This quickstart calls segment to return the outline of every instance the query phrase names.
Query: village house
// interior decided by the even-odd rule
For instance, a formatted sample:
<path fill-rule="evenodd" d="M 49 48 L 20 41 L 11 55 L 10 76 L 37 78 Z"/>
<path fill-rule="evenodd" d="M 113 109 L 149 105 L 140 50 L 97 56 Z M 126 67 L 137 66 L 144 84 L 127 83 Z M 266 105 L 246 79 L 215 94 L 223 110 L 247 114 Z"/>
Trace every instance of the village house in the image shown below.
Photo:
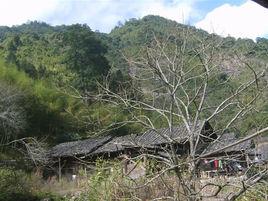
<path fill-rule="evenodd" d="M 212 177 L 216 175 L 231 175 L 243 172 L 246 168 L 248 168 L 251 162 L 252 155 L 252 151 L 254 144 L 252 140 L 248 140 L 240 143 L 236 145 L 223 150 L 224 151 L 217 152 L 217 151 L 228 145 L 236 142 L 240 140 L 240 139 L 236 137 L 235 133 L 225 133 L 221 135 L 214 141 L 204 150 L 204 154 L 210 154 L 201 160 L 200 165 L 201 177 Z"/>
<path fill-rule="evenodd" d="M 176 154 L 181 157 L 186 157 L 189 153 L 189 136 L 185 125 L 175 127 L 171 128 L 151 129 L 143 133 L 116 137 L 109 136 L 101 137 L 97 137 L 79 141 L 62 143 L 52 148 L 49 153 L 49 157 L 54 161 L 54 166 L 58 168 L 58 175 L 67 174 L 71 175 L 76 174 L 79 168 L 83 167 L 86 171 L 91 168 L 97 158 L 108 159 L 113 159 L 118 158 L 124 161 L 124 172 L 127 174 L 134 170 L 136 166 L 132 164 L 130 159 L 141 155 L 152 154 L 165 158 L 168 154 L 171 143 L 175 148 Z M 245 141 L 218 153 L 214 152 L 224 146 L 239 140 L 234 133 L 225 133 L 219 136 L 214 132 L 212 126 L 207 122 L 198 122 L 195 133 L 200 137 L 197 149 L 197 154 L 204 154 L 204 152 L 207 156 L 201 160 L 199 164 L 200 170 L 200 176 L 204 177 L 225 174 L 234 174 L 243 171 L 243 169 L 250 165 L 256 156 L 260 158 L 260 150 L 257 155 L 252 149 L 254 145 L 252 140 Z M 260 144 L 258 150 L 265 149 Z M 140 175 L 145 174 L 146 167 L 143 167 L 144 171 Z M 208 153 L 215 153 L 208 156 Z"/>
<path fill-rule="evenodd" d="M 268 159 L 268 136 L 262 136 L 258 137 L 254 139 L 254 143 L 256 146 L 254 150 L 254 153 L 251 154 L 254 155 L 258 157 L 259 158 L 255 158 L 260 162 L 264 164 L 267 163 Z"/>
<path fill-rule="evenodd" d="M 268 162 L 268 136 L 259 136 L 249 140 L 243 141 L 222 151 L 217 151 L 228 145 L 232 144 L 241 140 L 242 138 L 236 137 L 235 133 L 225 133 L 220 136 L 213 142 L 204 150 L 203 154 L 213 153 L 205 157 L 200 163 L 200 177 L 209 177 L 225 175 L 229 176 L 232 175 L 241 174 L 248 170 L 251 166 L 264 168 Z"/>

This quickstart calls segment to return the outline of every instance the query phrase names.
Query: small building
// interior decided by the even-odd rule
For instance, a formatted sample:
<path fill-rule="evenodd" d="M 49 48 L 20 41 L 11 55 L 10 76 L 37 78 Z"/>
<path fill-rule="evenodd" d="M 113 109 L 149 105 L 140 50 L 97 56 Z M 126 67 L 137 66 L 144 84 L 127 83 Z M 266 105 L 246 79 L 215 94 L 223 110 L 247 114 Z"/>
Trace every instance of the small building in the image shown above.
<path fill-rule="evenodd" d="M 266 164 L 267 166 L 268 160 L 268 136 L 259 136 L 255 138 L 254 139 L 254 143 L 255 147 L 253 151 L 252 149 L 252 156 L 254 156 L 254 162 L 257 162 L 261 164 Z"/>
<path fill-rule="evenodd" d="M 62 174 L 68 175 L 70 176 L 76 174 L 79 170 L 82 164 L 85 164 L 84 159 L 93 152 L 105 144 L 112 140 L 112 136 L 106 136 L 104 137 L 100 137 L 83 140 L 62 143 L 55 146 L 49 151 L 48 156 L 49 157 L 53 167 L 58 171 L 58 175 L 60 179 Z"/>
<path fill-rule="evenodd" d="M 225 149 L 221 151 L 217 151 L 227 146 L 237 142 L 242 139 L 236 137 L 235 133 L 225 133 L 221 135 L 205 149 L 203 153 L 207 156 L 201 160 L 200 163 L 201 177 L 209 177 L 217 175 L 232 175 L 240 173 L 247 169 L 251 162 L 250 158 L 251 156 L 251 151 L 254 147 L 254 144 L 252 140 L 247 140 Z"/>
<path fill-rule="evenodd" d="M 168 155 L 171 149 L 175 150 L 176 156 L 185 157 L 189 156 L 190 145 L 189 140 L 191 136 L 188 133 L 185 125 L 169 128 L 151 129 L 143 133 L 114 137 L 110 136 L 98 137 L 72 142 L 68 142 L 57 145 L 50 150 L 49 156 L 58 170 L 58 175 L 65 174 L 75 174 L 81 166 L 86 170 L 91 169 L 96 159 L 101 158 L 106 160 L 118 158 L 123 161 L 124 167 L 124 172 L 127 174 L 134 170 L 136 166 L 131 163 L 131 158 L 139 156 L 143 154 L 145 156 L 149 154 L 162 157 L 163 159 L 169 157 Z M 199 121 L 195 127 L 191 126 L 191 130 L 194 130 L 193 134 L 194 140 L 198 140 L 197 155 L 203 155 L 207 156 L 199 160 L 198 166 L 201 176 L 228 175 L 235 174 L 242 172 L 250 165 L 256 156 L 261 157 L 266 160 L 267 154 L 264 155 L 263 152 L 267 153 L 268 149 L 267 145 L 268 141 L 264 142 L 248 140 L 218 152 L 224 147 L 240 140 L 234 133 L 225 133 L 221 135 L 217 135 L 209 123 Z M 259 142 L 256 149 L 254 147 L 254 142 L 256 143 Z M 254 155 L 252 151 L 255 150 Z"/>
<path fill-rule="evenodd" d="M 181 125 L 176 127 L 171 128 L 151 129 L 143 133 L 124 136 L 114 137 L 109 136 L 93 138 L 72 142 L 68 142 L 57 145 L 50 150 L 49 155 L 50 159 L 54 162 L 54 166 L 57 166 L 59 171 L 59 176 L 63 173 L 74 174 L 82 164 L 85 168 L 91 166 L 85 161 L 94 162 L 98 158 L 109 159 L 120 158 L 131 158 L 139 155 L 143 153 L 150 153 L 162 155 L 165 158 L 167 151 L 172 146 L 175 150 L 177 155 L 186 156 L 189 152 L 189 139 L 190 137 L 185 126 Z M 211 142 L 217 138 L 217 136 L 213 131 L 213 129 L 209 123 L 199 121 L 195 127 L 196 128 L 191 127 L 194 132 L 193 136 L 197 139 L 198 135 L 200 137 L 198 147 L 197 149 L 201 152 Z"/>

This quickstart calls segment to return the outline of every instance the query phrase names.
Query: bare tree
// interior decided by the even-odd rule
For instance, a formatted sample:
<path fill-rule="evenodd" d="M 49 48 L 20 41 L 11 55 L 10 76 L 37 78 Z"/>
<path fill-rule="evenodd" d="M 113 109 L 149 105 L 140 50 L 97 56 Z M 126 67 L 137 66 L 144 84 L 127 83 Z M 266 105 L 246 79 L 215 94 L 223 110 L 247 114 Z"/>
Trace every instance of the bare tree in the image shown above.
<path fill-rule="evenodd" d="M 23 96 L 21 92 L 17 89 L 3 82 L 0 82 L 0 131 L 1 139 L 2 143 L 6 143 L 9 139 L 15 136 L 21 131 L 25 128 L 26 122 L 24 112 L 21 106 L 20 105 L 20 101 Z"/>
<path fill-rule="evenodd" d="M 131 69 L 131 74 L 134 81 L 142 86 L 140 89 L 134 88 L 134 91 L 141 90 L 144 95 L 142 98 L 133 97 L 132 88 L 122 89 L 121 93 L 114 93 L 109 87 L 109 81 L 105 85 L 101 85 L 101 91 L 99 96 L 99 100 L 111 103 L 123 108 L 131 114 L 131 119 L 126 122 L 122 122 L 122 125 L 133 122 L 142 124 L 146 129 L 156 129 L 159 125 L 168 127 L 171 133 L 176 125 L 181 124 L 185 126 L 189 144 L 189 153 L 188 157 L 184 158 L 179 157 L 176 153 L 174 145 L 174 140 L 165 135 L 163 137 L 170 140 L 170 148 L 163 148 L 163 151 L 167 152 L 168 158 L 162 158 L 163 163 L 169 167 L 157 174 L 154 178 L 159 177 L 166 172 L 172 170 L 176 174 L 178 183 L 181 187 L 178 191 L 177 195 L 185 195 L 183 199 L 194 200 L 199 200 L 204 198 L 202 191 L 207 185 L 201 187 L 197 185 L 199 180 L 197 172 L 199 162 L 203 158 L 214 153 L 200 153 L 200 146 L 203 137 L 213 141 L 209 136 L 204 136 L 198 128 L 199 121 L 211 122 L 215 127 L 215 131 L 219 137 L 228 130 L 232 130 L 248 115 L 255 111 L 255 104 L 257 100 L 261 98 L 265 89 L 267 90 L 267 84 L 263 78 L 265 71 L 264 66 L 254 70 L 246 59 L 239 54 L 227 55 L 221 49 L 222 42 L 221 38 L 214 36 L 207 38 L 201 38 L 196 36 L 192 30 L 184 28 L 177 33 L 173 33 L 166 38 L 159 39 L 155 36 L 153 42 L 141 51 L 142 53 L 138 57 L 132 58 L 127 55 L 125 57 Z M 239 187 L 241 190 L 238 194 L 226 196 L 226 199 L 234 200 L 260 180 L 267 174 L 267 170 L 256 173 L 255 177 L 242 180 Z M 228 64 L 228 59 L 239 61 L 240 68 L 244 71 L 249 71 L 252 75 L 249 79 L 241 80 L 238 75 L 224 71 L 224 64 Z M 217 190 L 211 197 L 219 194 L 229 183 L 219 185 L 213 182 L 211 185 L 216 186 Z M 260 130 L 243 140 L 248 140 L 256 136 L 268 131 L 268 127 L 258 129 Z M 221 151 L 237 144 L 234 143 L 224 147 Z M 174 200 L 179 200 L 179 197 L 174 197 Z M 149 156 L 161 158 L 161 156 Z M 157 118 L 158 125 L 156 125 Z"/>
<path fill-rule="evenodd" d="M 12 147 L 12 149 L 17 151 L 23 156 L 25 160 L 30 161 L 36 166 L 42 166 L 49 165 L 49 159 L 47 155 L 47 145 L 44 140 L 31 137 L 25 137 L 23 138 L 18 135 L 24 130 L 26 125 L 26 118 L 24 110 L 22 106 L 22 101 L 24 96 L 22 92 L 18 89 L 4 82 L 0 82 L 0 141 L 1 139 L 0 147 Z"/>
<path fill-rule="evenodd" d="M 32 163 L 37 167 L 45 167 L 45 166 L 49 167 L 50 163 L 53 163 L 53 161 L 50 161 L 50 159 L 48 155 L 48 146 L 44 139 L 42 141 L 41 139 L 37 140 L 36 138 L 32 137 L 26 137 L 24 138 L 16 139 L 0 145 L 0 147 L 8 147 L 12 146 L 14 150 L 18 151 L 18 153 L 22 154 L 23 158 L 28 162 L 30 161 Z"/>

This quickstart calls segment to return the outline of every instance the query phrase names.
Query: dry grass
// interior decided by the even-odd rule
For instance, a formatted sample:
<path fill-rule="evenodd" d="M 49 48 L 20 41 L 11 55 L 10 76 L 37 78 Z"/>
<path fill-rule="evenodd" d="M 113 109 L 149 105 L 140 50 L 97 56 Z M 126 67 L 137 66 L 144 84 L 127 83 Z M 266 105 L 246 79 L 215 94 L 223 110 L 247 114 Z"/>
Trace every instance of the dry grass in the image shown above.
<path fill-rule="evenodd" d="M 66 200 L 87 201 L 117 201 L 115 200 L 134 201 L 165 200 L 185 200 L 182 190 L 176 177 L 170 173 L 163 174 L 163 175 L 150 182 L 155 173 L 147 174 L 145 176 L 133 179 L 123 174 L 122 167 L 119 163 L 109 164 L 104 164 L 100 163 L 95 171 L 88 175 L 78 175 L 76 181 L 70 181 L 70 179 L 63 177 L 61 181 L 58 181 L 56 177 L 53 177 L 46 181 L 45 181 L 38 175 L 32 174 L 30 180 L 34 187 L 33 191 L 47 192 L 65 197 Z M 220 201 L 225 199 L 229 195 L 237 190 L 234 186 L 234 184 L 240 184 L 239 177 L 217 177 L 213 178 L 200 180 L 198 184 L 199 188 L 201 188 L 207 184 L 212 183 L 220 186 L 226 183 L 233 184 L 231 185 L 225 186 L 217 196 L 213 196 L 218 189 L 218 186 L 208 185 L 202 190 L 200 194 L 205 197 L 203 200 L 208 201 Z M 252 189 L 251 192 L 240 198 L 241 201 L 258 200 L 266 200 L 265 196 L 260 196 L 260 192 L 264 192 L 263 195 L 267 195 L 267 185 L 260 185 L 258 189 Z M 107 168 L 107 165 L 113 168 Z"/>

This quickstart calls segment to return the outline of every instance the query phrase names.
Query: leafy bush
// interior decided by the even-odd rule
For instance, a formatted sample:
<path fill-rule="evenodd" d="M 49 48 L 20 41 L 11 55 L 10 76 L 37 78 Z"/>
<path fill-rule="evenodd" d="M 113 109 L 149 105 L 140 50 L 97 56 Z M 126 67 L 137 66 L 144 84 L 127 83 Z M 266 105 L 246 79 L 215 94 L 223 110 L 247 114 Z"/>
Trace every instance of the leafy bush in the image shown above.
<path fill-rule="evenodd" d="M 0 201 L 11 201 L 15 200 L 24 201 L 34 201 L 39 199 L 37 197 L 32 195 L 30 189 L 30 187 L 28 183 L 26 183 L 26 176 L 23 172 L 19 171 L 9 170 L 11 169 L 5 169 L 1 168 L 0 171 Z"/>
<path fill-rule="evenodd" d="M 177 188 L 174 177 L 171 175 L 164 175 L 149 182 L 154 174 L 150 174 L 150 171 L 155 167 L 148 167 L 147 165 L 152 166 L 157 165 L 154 161 L 147 163 L 146 167 L 150 168 L 149 175 L 143 176 L 134 180 L 127 176 L 128 175 L 123 174 L 122 163 L 117 161 L 109 162 L 103 160 L 99 160 L 96 165 L 96 168 L 89 178 L 87 183 L 86 190 L 75 200 L 80 201 L 102 201 L 125 200 L 153 200 L 160 197 L 171 197 L 176 196 L 176 190 Z"/>
<path fill-rule="evenodd" d="M 42 199 L 47 198 L 51 201 L 63 201 L 64 199 L 58 196 L 53 195 L 50 193 L 38 191 L 35 188 L 35 184 L 31 178 L 24 172 L 20 170 L 16 170 L 5 168 L 0 168 L 0 201 L 39 201 Z"/>
<path fill-rule="evenodd" d="M 268 185 L 266 181 L 264 181 L 253 187 L 253 188 L 248 191 L 237 200 L 239 201 L 266 201 L 268 198 Z"/>

